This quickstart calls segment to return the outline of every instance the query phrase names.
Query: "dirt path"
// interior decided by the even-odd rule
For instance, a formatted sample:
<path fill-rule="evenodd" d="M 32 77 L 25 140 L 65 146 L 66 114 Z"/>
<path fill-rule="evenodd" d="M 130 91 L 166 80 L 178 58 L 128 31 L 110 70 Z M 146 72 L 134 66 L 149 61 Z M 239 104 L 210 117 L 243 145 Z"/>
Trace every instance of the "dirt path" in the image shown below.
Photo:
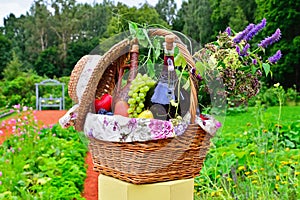
<path fill-rule="evenodd" d="M 98 173 L 94 172 L 92 168 L 93 168 L 91 154 L 87 152 L 86 163 L 88 166 L 87 173 L 87 177 L 85 181 L 84 186 L 83 197 L 87 200 L 98 200 Z M 66 111 L 51 110 L 47 110 L 45 111 L 37 111 L 36 110 L 35 115 L 39 121 L 40 121 L 45 125 L 50 125 L 58 123 L 59 118 L 63 116 L 66 112 Z M 5 131 L 3 135 L 0 136 L 0 144 L 8 137 L 10 133 L 6 131 Z"/>

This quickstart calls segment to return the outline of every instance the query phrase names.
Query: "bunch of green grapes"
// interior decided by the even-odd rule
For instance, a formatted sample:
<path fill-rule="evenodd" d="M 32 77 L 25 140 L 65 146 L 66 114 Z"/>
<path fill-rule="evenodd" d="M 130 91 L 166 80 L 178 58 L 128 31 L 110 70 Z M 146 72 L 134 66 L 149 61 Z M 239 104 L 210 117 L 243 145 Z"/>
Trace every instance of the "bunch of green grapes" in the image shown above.
<path fill-rule="evenodd" d="M 147 93 L 150 89 L 151 88 L 155 86 L 156 82 L 146 74 L 142 75 L 139 72 L 136 77 L 131 83 L 130 89 L 128 93 L 129 98 L 128 101 L 129 106 L 130 106 L 128 110 L 129 117 L 133 118 L 137 118 L 140 113 L 144 110 L 145 104 L 144 106 L 145 98 Z"/>

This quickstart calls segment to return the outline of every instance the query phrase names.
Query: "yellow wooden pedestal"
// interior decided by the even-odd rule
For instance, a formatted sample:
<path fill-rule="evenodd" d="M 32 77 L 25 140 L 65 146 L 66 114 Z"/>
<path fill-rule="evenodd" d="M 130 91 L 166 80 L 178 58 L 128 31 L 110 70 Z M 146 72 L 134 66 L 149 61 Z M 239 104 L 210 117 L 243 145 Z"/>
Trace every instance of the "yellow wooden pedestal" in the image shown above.
<path fill-rule="evenodd" d="M 193 200 L 194 183 L 194 179 L 179 180 L 150 184 L 136 185 L 129 183 L 107 176 L 103 175 L 99 175 L 98 180 L 98 189 L 99 195 L 98 193 L 99 200 Z"/>

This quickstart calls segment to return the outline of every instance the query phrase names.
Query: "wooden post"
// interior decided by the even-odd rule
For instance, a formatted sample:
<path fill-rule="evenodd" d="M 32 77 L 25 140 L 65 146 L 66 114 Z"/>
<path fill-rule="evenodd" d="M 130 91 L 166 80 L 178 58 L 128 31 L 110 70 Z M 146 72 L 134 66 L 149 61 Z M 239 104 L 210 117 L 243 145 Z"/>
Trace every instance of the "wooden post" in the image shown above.
<path fill-rule="evenodd" d="M 98 180 L 98 193 L 99 191 L 98 198 L 100 200 L 193 200 L 194 183 L 194 179 L 177 180 L 173 181 L 163 182 L 151 184 L 136 185 L 129 183 L 107 176 L 103 175 L 99 175 Z"/>

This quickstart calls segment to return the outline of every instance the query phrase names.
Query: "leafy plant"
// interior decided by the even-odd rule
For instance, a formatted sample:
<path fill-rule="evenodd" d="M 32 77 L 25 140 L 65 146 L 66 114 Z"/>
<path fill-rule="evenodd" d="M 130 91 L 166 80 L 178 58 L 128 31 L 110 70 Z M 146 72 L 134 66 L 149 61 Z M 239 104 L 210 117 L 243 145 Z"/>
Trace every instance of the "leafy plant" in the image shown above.
<path fill-rule="evenodd" d="M 0 148 L 1 157 L 0 162 L 1 175 L 0 180 L 1 185 L 0 190 L 0 199 L 83 199 L 81 193 L 86 175 L 85 157 L 87 150 L 86 145 L 81 141 L 78 133 L 73 129 L 63 129 L 57 125 L 50 127 L 44 127 L 40 129 L 35 120 L 32 110 L 25 107 L 21 108 L 19 105 L 15 107 L 17 112 L 19 113 L 17 117 L 6 122 L 2 122 L 2 126 L 13 126 L 13 135 L 4 142 Z"/>
<path fill-rule="evenodd" d="M 235 33 L 228 27 L 225 32 L 219 34 L 216 41 L 206 44 L 204 48 L 197 52 L 194 57 L 197 59 L 196 68 L 197 70 L 206 81 L 201 84 L 205 84 L 207 92 L 212 93 L 216 90 L 214 81 L 217 80 L 226 87 L 224 91 L 217 91 L 218 98 L 225 100 L 229 100 L 234 106 L 238 106 L 248 101 L 252 97 L 257 95 L 261 87 L 260 81 L 263 71 L 267 77 L 270 73 L 272 76 L 271 64 L 275 64 L 282 56 L 279 49 L 276 54 L 266 59 L 263 56 L 266 48 L 280 39 L 281 34 L 280 29 L 277 29 L 273 35 L 264 39 L 259 43 L 254 45 L 250 43 L 253 37 L 265 27 L 266 23 L 266 19 L 263 19 L 259 24 L 250 24 L 242 31 L 238 33 Z M 219 74 L 215 75 L 218 70 Z"/>

